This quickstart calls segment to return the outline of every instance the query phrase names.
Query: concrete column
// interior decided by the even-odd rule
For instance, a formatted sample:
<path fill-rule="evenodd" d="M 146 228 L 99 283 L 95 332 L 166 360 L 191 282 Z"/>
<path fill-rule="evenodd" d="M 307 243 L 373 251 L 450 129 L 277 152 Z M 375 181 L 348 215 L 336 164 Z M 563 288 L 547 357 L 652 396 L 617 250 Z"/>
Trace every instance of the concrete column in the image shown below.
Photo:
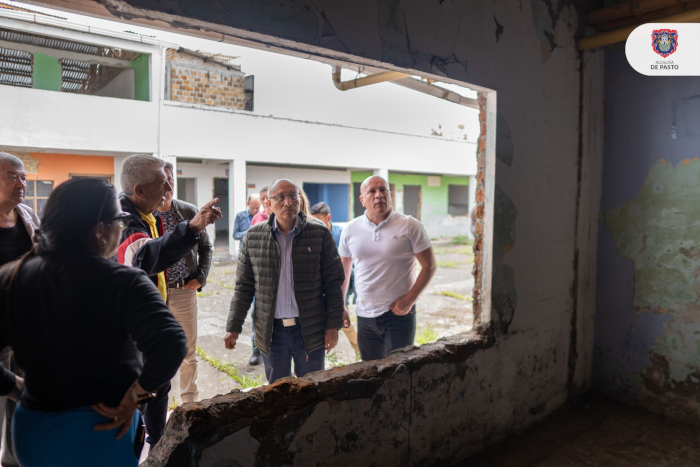
<path fill-rule="evenodd" d="M 389 180 L 389 169 L 387 168 L 377 168 L 379 169 L 374 169 L 373 173 L 375 176 L 379 176 L 383 178 L 388 182 Z"/>
<path fill-rule="evenodd" d="M 236 257 L 238 249 L 238 241 L 233 241 L 233 237 L 235 217 L 237 213 L 246 209 L 247 193 L 247 184 L 246 161 L 241 159 L 237 159 L 229 162 L 229 251 L 232 256 Z"/>
<path fill-rule="evenodd" d="M 126 156 L 114 156 L 113 159 L 114 167 L 113 172 L 114 174 L 112 182 L 118 194 L 122 192 L 121 179 L 121 171 L 123 162 Z"/>

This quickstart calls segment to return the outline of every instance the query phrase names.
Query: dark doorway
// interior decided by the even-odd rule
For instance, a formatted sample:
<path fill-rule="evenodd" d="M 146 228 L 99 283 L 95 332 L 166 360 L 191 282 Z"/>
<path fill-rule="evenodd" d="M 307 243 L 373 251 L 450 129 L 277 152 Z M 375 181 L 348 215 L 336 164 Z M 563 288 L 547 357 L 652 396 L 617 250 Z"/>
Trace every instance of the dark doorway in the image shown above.
<path fill-rule="evenodd" d="M 222 218 L 215 222 L 216 237 L 229 239 L 229 178 L 214 178 L 214 197 L 219 198 L 217 205 L 221 210 L 222 214 Z"/>
<path fill-rule="evenodd" d="M 362 182 L 354 182 L 353 185 L 353 218 L 358 217 L 364 214 L 365 209 L 360 200 L 359 199 L 361 192 L 361 188 Z"/>
<path fill-rule="evenodd" d="M 404 195 L 404 214 L 409 215 L 419 220 L 420 220 L 421 202 L 421 185 L 403 185 Z"/>

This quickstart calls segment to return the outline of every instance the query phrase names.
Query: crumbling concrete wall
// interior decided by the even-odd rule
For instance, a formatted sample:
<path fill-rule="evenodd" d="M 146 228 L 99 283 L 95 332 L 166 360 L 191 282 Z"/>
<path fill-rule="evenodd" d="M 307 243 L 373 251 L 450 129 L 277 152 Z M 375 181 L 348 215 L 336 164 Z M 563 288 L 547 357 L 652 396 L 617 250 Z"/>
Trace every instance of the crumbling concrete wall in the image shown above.
<path fill-rule="evenodd" d="M 606 106 L 606 139 L 599 253 L 598 290 L 594 376 L 596 389 L 608 395 L 637 404 L 658 413 L 700 423 L 700 279 L 700 205 L 697 200 L 700 195 L 700 83 L 693 77 L 645 77 L 632 70 L 626 60 L 623 46 L 617 46 L 606 53 L 606 99 L 624 104 Z"/>
<path fill-rule="evenodd" d="M 394 69 L 477 85 L 490 99 L 486 153 L 497 157 L 495 175 L 487 174 L 484 256 L 493 260 L 492 289 L 486 288 L 493 306 L 483 312 L 482 336 L 460 336 L 380 361 L 353 365 L 296 381 L 285 381 L 246 393 L 235 393 L 175 410 L 162 440 L 148 460 L 148 465 L 328 465 L 447 465 L 538 420 L 590 387 L 595 289 L 595 270 L 600 162 L 602 155 L 602 54 L 577 52 L 574 39 L 582 28 L 573 1 L 525 0 L 518 2 L 371 0 L 344 2 L 325 0 L 286 2 L 262 0 L 250 4 L 226 1 L 182 0 L 174 2 L 139 0 L 100 0 L 91 3 L 91 14 L 148 24 L 222 40 L 233 35 L 298 53 Z M 77 2 L 53 0 L 38 3 L 76 8 Z"/>
<path fill-rule="evenodd" d="M 487 382 L 481 368 L 490 367 L 489 375 L 508 373 L 502 363 L 494 360 L 496 354 L 483 351 L 494 344 L 494 340 L 485 336 L 470 335 L 452 338 L 415 350 L 397 352 L 380 363 L 362 363 L 317 373 L 297 380 L 285 379 L 247 393 L 238 391 L 206 401 L 184 405 L 173 413 L 166 434 L 149 458 L 147 465 L 301 465 L 425 465 L 426 461 L 436 465 L 449 465 L 484 445 L 484 438 L 497 437 L 502 425 L 489 423 L 487 414 L 495 409 L 507 412 L 525 410 L 509 398 L 492 399 L 479 388 L 499 381 Z M 446 437 L 438 442 L 434 437 L 435 430 L 460 435 Z M 450 411 L 455 416 L 436 419 L 432 414 Z"/>

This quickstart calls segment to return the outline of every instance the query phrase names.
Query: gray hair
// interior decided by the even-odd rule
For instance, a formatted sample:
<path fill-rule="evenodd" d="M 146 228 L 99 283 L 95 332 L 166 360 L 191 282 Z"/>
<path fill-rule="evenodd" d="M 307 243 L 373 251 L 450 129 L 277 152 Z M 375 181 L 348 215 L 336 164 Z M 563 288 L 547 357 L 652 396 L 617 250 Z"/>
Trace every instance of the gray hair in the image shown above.
<path fill-rule="evenodd" d="M 137 184 L 144 185 L 152 182 L 156 179 L 158 171 L 164 167 L 166 163 L 162 160 L 151 155 L 143 154 L 135 154 L 127 157 L 123 162 L 121 174 L 121 179 L 122 191 L 128 196 L 134 196 L 134 189 Z"/>
<path fill-rule="evenodd" d="M 256 200 L 260 201 L 260 197 L 259 194 L 255 193 L 253 193 L 249 195 L 247 199 L 247 203 L 248 203 L 252 200 Z"/>
<path fill-rule="evenodd" d="M 0 164 L 7 163 L 12 165 L 15 167 L 22 169 L 24 168 L 24 164 L 20 159 L 13 155 L 6 152 L 0 151 Z"/>
<path fill-rule="evenodd" d="M 168 162 L 165 162 L 164 168 L 169 170 L 173 176 L 174 178 L 175 174 L 174 167 L 172 163 Z"/>
<path fill-rule="evenodd" d="M 330 207 L 324 202 L 318 202 L 311 207 L 310 210 L 311 215 L 321 214 L 326 215 L 330 214 L 331 212 Z"/>
<path fill-rule="evenodd" d="M 260 189 L 260 194 L 267 192 L 269 192 L 269 186 L 265 186 Z"/>

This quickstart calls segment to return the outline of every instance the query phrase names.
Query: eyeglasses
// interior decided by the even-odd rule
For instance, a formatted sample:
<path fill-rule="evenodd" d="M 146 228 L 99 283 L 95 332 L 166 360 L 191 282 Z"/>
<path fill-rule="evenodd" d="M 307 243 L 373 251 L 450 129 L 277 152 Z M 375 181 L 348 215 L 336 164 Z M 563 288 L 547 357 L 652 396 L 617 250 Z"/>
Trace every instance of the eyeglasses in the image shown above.
<path fill-rule="evenodd" d="M 120 222 L 119 223 L 120 228 L 124 230 L 125 229 L 130 225 L 130 215 L 126 213 L 122 213 L 104 222 L 107 224 L 111 223 L 116 220 L 116 221 Z"/>
<path fill-rule="evenodd" d="M 269 197 L 269 199 L 274 201 L 277 202 L 284 202 L 285 198 L 289 198 L 290 201 L 294 202 L 299 200 L 299 192 L 294 192 L 296 193 L 292 193 L 284 195 L 285 194 Z"/>

